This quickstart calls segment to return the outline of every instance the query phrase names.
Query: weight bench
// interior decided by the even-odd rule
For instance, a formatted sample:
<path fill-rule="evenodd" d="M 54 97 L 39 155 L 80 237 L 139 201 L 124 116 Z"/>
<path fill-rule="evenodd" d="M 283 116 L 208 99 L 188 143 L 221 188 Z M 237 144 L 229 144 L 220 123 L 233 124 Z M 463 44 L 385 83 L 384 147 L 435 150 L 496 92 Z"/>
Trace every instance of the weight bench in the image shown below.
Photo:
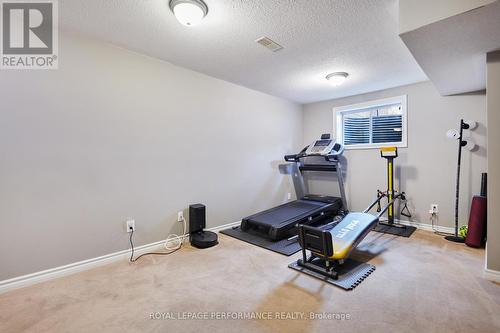
<path fill-rule="evenodd" d="M 397 193 L 389 203 L 376 215 L 367 213 L 387 195 L 382 194 L 363 212 L 348 213 L 332 230 L 326 230 L 306 225 L 300 225 L 298 233 L 302 251 L 302 258 L 290 264 L 289 267 L 304 273 L 321 279 L 327 282 L 349 290 L 356 286 L 370 274 L 375 270 L 375 266 L 364 263 L 357 262 L 352 259 L 348 259 L 351 253 L 366 236 L 372 230 L 377 226 L 380 218 L 391 205 L 398 199 L 405 200 L 404 193 Z M 310 251 L 310 256 L 308 257 L 306 251 Z"/>

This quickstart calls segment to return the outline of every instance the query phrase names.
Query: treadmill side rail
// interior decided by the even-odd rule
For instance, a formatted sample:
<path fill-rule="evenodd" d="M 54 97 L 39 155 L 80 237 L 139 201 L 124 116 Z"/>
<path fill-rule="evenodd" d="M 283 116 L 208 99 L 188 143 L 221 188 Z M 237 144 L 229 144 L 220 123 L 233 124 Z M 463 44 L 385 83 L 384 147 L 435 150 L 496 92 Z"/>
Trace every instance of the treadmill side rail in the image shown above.
<path fill-rule="evenodd" d="M 299 164 L 297 163 L 292 163 L 291 168 L 291 175 L 297 199 L 304 197 L 308 191 L 308 189 L 303 177 L 299 168 Z"/>
<path fill-rule="evenodd" d="M 320 219 L 330 217 L 334 217 L 342 207 L 342 202 L 340 198 L 331 197 L 327 200 L 313 200 L 303 199 L 292 201 L 270 209 L 252 215 L 243 219 L 241 225 L 241 230 L 244 231 L 254 230 L 272 240 L 279 240 L 296 235 L 297 226 L 300 224 L 307 224 L 316 222 Z"/>

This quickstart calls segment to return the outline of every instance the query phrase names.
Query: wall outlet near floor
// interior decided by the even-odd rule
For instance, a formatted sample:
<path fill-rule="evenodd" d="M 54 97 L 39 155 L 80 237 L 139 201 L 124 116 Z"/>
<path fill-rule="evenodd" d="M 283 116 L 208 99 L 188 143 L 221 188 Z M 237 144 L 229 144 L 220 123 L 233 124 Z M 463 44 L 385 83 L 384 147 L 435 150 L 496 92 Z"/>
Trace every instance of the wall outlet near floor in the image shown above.
<path fill-rule="evenodd" d="M 292 195 L 289 191 L 287 194 L 287 200 L 291 200 L 292 196 Z"/>
<path fill-rule="evenodd" d="M 135 220 L 131 219 L 130 219 L 126 221 L 126 229 L 127 233 L 129 233 L 136 230 L 135 227 Z"/>
<path fill-rule="evenodd" d="M 438 214 L 439 210 L 438 209 L 438 204 L 431 204 L 431 209 L 429 211 L 430 214 L 434 214 L 432 215 Z"/>
<path fill-rule="evenodd" d="M 177 215 L 177 221 L 179 222 L 183 222 L 184 220 L 183 211 L 179 211 Z"/>

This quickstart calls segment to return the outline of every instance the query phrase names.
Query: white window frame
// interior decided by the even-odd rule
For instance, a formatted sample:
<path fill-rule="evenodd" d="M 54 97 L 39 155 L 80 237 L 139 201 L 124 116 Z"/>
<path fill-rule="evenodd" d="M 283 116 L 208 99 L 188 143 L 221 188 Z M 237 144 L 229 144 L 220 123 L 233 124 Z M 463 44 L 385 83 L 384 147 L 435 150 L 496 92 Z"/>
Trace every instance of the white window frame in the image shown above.
<path fill-rule="evenodd" d="M 360 112 L 365 109 L 380 107 L 396 104 L 401 104 L 402 118 L 402 142 L 386 143 L 373 143 L 349 145 L 345 146 L 345 149 L 372 149 L 393 146 L 406 149 L 408 140 L 408 130 L 407 121 L 408 117 L 407 112 L 407 95 L 403 95 L 394 97 L 381 99 L 355 104 L 338 107 L 334 107 L 333 110 L 334 128 L 336 128 L 336 138 L 337 142 L 344 143 L 343 126 L 343 115 L 350 113 Z"/>

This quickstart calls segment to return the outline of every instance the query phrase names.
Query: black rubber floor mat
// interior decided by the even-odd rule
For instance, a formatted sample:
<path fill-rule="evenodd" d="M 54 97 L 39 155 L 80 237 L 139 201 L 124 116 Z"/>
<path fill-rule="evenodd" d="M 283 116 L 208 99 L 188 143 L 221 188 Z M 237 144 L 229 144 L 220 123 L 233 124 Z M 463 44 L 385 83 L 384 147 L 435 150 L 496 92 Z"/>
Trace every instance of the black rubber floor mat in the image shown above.
<path fill-rule="evenodd" d="M 280 241 L 272 241 L 264 238 L 260 235 L 249 232 L 244 232 L 238 227 L 227 229 L 220 231 L 221 233 L 257 246 L 279 253 L 284 255 L 289 256 L 301 250 L 301 248 L 296 238 L 289 240 L 285 239 Z"/>
<path fill-rule="evenodd" d="M 373 230 L 373 231 L 399 236 L 406 237 L 410 237 L 416 229 L 415 227 L 402 225 L 392 226 L 385 224 L 378 224 Z"/>
<path fill-rule="evenodd" d="M 321 280 L 329 284 L 331 284 L 346 290 L 352 290 L 357 286 L 376 269 L 373 265 L 357 261 L 353 259 L 347 259 L 344 264 L 340 266 L 336 269 L 339 274 L 339 278 L 335 280 L 329 277 L 324 276 L 319 273 L 315 272 L 304 267 L 298 266 L 296 261 L 292 262 L 288 267 Z"/>

